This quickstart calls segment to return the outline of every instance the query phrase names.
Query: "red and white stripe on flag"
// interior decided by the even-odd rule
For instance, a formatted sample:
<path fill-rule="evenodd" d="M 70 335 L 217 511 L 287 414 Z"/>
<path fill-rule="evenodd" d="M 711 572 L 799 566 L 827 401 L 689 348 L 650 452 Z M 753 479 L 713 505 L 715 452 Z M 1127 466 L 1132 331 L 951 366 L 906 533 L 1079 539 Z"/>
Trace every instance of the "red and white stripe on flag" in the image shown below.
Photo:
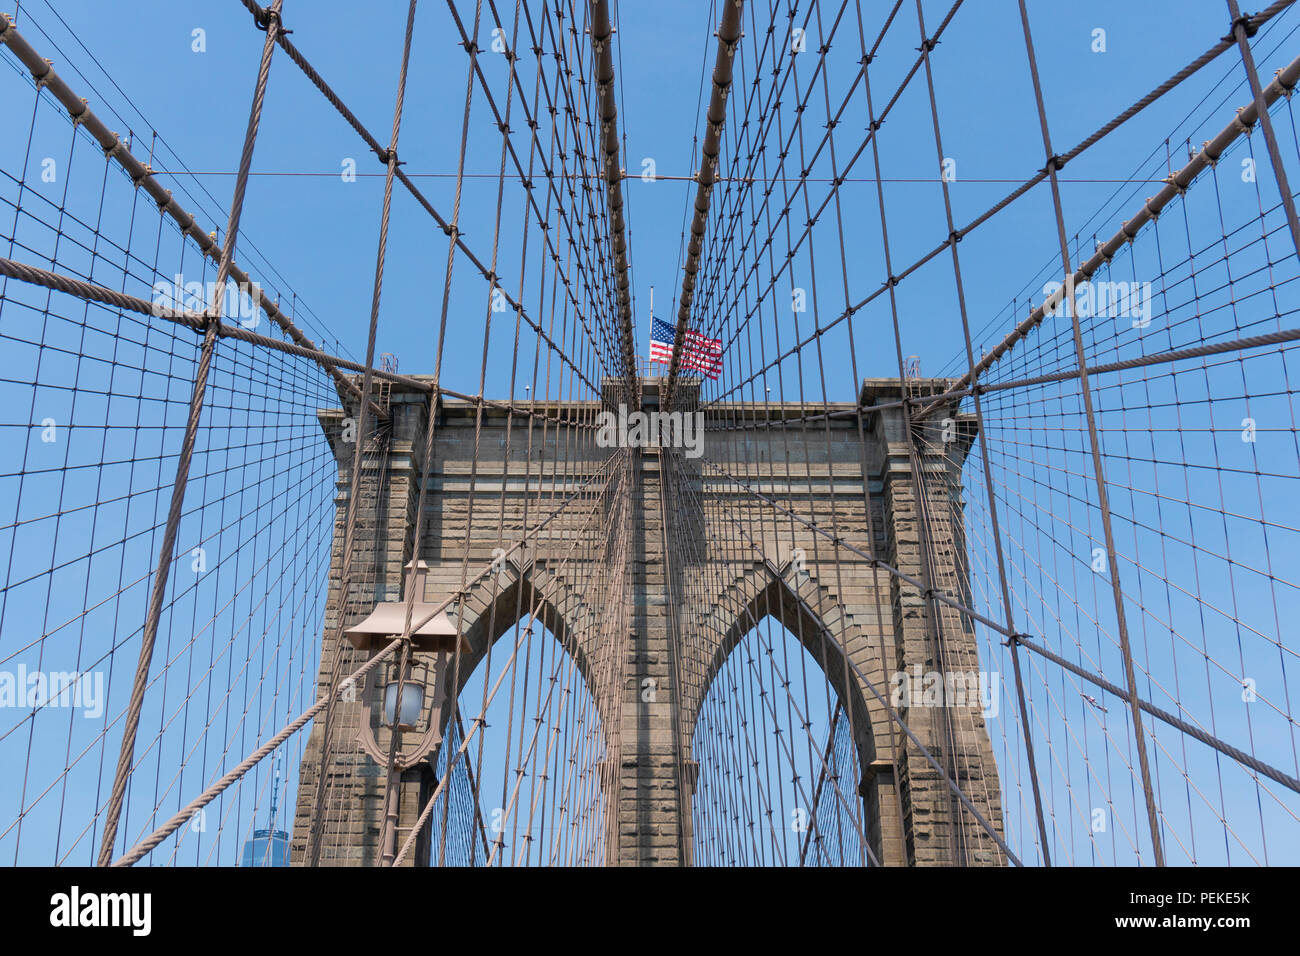
<path fill-rule="evenodd" d="M 713 380 L 718 380 L 722 367 L 722 340 L 708 338 L 697 332 L 687 329 L 684 334 L 680 366 L 684 369 L 701 372 L 707 375 Z M 650 346 L 650 360 L 671 365 L 672 353 L 671 344 L 652 338 Z M 665 324 L 663 335 L 667 338 L 667 328 Z"/>
<path fill-rule="evenodd" d="M 718 380 L 722 367 L 722 339 L 713 339 L 687 329 L 684 339 L 684 353 L 681 364 L 685 368 L 702 372 L 709 376 L 711 380 Z"/>

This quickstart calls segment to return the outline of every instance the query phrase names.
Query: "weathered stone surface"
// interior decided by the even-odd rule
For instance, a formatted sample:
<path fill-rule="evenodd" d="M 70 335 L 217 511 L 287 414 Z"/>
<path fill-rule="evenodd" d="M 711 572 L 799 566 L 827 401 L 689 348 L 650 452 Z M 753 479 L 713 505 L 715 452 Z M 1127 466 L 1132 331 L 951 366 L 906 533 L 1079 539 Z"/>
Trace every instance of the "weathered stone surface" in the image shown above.
<path fill-rule="evenodd" d="M 696 718 L 713 679 L 739 640 L 770 613 L 803 643 L 851 715 L 863 779 L 857 782 L 872 850 L 887 865 L 1001 864 L 1001 853 L 928 760 L 903 735 L 865 681 L 889 698 L 892 676 L 907 671 L 979 671 L 973 633 L 957 612 L 926 598 L 923 590 L 830 539 L 837 538 L 900 572 L 956 596 L 967 595 L 959 474 L 974 428 L 963 420 L 958 441 L 945 447 L 910 440 L 899 408 L 848 416 L 787 427 L 751 427 L 776 417 L 808 415 L 805 406 L 713 406 L 702 461 L 649 448 L 633 452 L 628 480 L 629 556 L 624 586 L 607 581 L 596 555 L 559 557 L 576 533 L 564 515 L 523 559 L 468 594 L 460 607 L 471 649 L 463 659 L 458 684 L 464 686 L 486 649 L 537 601 L 541 621 L 570 650 L 593 696 L 610 748 L 601 774 L 607 809 L 606 862 L 621 865 L 683 865 L 691 863 L 696 769 L 692 746 Z M 600 468 L 609 450 L 535 434 L 515 419 L 507 458 L 505 414 L 450 401 L 439 409 L 421 542 L 413 540 L 427 408 L 423 394 L 393 387 L 393 424 L 363 470 L 349 601 L 340 594 L 344 527 L 353 448 L 341 440 L 345 410 L 323 410 L 319 417 L 339 459 L 339 494 L 319 688 L 328 689 L 338 653 L 344 675 L 362 662 L 362 655 L 335 642 L 338 624 L 358 621 L 377 601 L 401 599 L 404 565 L 416 554 L 430 566 L 422 599 L 437 603 L 518 539 Z M 323 865 L 375 865 L 380 859 L 384 773 L 354 743 L 360 722 L 371 718 L 360 702 L 337 705 L 326 749 L 323 721 L 313 727 L 303 760 L 291 854 L 301 864 L 314 823 Z M 1000 786 L 980 706 L 900 704 L 898 714 L 993 827 L 1001 828 Z M 429 769 L 416 767 L 403 775 L 399 796 L 399 838 L 410 832 L 432 780 Z M 863 401 L 888 403 L 900 396 L 899 382 L 873 379 L 864 386 Z M 596 581 L 623 601 L 590 600 Z M 329 770 L 323 801 L 317 785 L 327 748 Z M 799 515 L 799 522 L 752 494 L 754 490 Z M 643 381 L 647 401 L 657 401 L 656 380 Z M 572 406 L 565 414 L 591 414 L 597 406 Z M 920 384 L 935 393 L 944 382 Z"/>

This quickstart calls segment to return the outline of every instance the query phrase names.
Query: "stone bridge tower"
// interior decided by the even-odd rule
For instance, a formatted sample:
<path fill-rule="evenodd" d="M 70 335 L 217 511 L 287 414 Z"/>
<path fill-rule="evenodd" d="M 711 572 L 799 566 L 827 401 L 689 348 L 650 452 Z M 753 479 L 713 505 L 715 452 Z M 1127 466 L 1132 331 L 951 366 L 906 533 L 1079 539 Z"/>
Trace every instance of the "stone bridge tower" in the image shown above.
<path fill-rule="evenodd" d="M 866 380 L 857 406 L 846 402 L 814 422 L 806 405 L 770 403 L 709 406 L 702 458 L 657 448 L 628 449 L 618 499 L 602 506 L 626 509 L 629 559 L 620 576 L 585 552 L 562 554 L 567 515 L 530 546 L 513 553 L 451 608 L 448 616 L 464 636 L 454 680 L 444 653 L 434 667 L 441 692 L 426 700 L 425 722 L 436 728 L 490 646 L 533 605 L 541 623 L 567 647 L 591 692 L 605 732 L 619 742 L 601 766 L 599 784 L 606 808 L 606 860 L 617 865 L 688 865 L 692 858 L 692 799 L 700 770 L 691 753 L 695 723 L 715 677 L 740 639 L 768 614 L 793 633 L 825 671 L 850 720 L 860 771 L 858 790 L 873 856 L 885 865 L 1002 864 L 1003 856 L 932 764 L 904 736 L 868 683 L 897 706 L 899 716 L 989 822 L 1002 829 L 998 775 L 978 695 L 934 704 L 915 695 L 895 696 L 899 674 L 973 674 L 979 671 L 974 632 L 964 618 L 891 570 L 950 594 L 968 595 L 959 474 L 974 436 L 974 422 L 948 408 L 909 435 L 901 408 L 902 382 Z M 487 407 L 480 421 L 472 404 L 447 400 L 438 404 L 421 542 L 412 539 L 429 404 L 427 394 L 396 384 L 387 396 L 392 417 L 364 456 L 350 595 L 340 594 L 344 523 L 354 446 L 345 440 L 353 406 L 319 411 L 339 466 L 335 537 L 319 689 L 330 688 L 337 654 L 344 675 L 366 660 L 366 653 L 336 641 L 337 623 L 357 624 L 380 602 L 402 600 L 406 566 L 416 557 L 428 566 L 415 600 L 440 604 L 544 515 L 539 475 L 573 488 L 596 476 L 611 452 L 557 445 L 554 432 L 506 444 L 507 412 Z M 385 770 L 357 739 L 373 705 L 357 693 L 339 702 L 329 729 L 315 722 L 302 762 L 291 854 L 294 864 L 369 865 L 380 863 Z M 437 781 L 437 742 L 426 759 L 402 772 L 395 828 L 404 840 Z M 548 403 L 548 414 L 592 420 L 598 403 Z M 908 379 L 909 395 L 938 394 L 949 381 Z M 657 408 L 662 379 L 640 381 L 643 408 Z M 415 864 L 429 861 L 428 834 L 419 834 Z M 650 702 L 640 693 L 648 678 L 657 688 Z M 694 385 L 678 385 L 689 405 Z"/>

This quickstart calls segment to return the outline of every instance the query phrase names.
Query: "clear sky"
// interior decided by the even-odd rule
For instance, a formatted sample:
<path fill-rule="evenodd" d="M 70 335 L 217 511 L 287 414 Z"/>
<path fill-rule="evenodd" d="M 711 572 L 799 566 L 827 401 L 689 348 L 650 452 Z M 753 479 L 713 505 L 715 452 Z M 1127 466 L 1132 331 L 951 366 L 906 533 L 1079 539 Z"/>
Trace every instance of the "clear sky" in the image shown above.
<path fill-rule="evenodd" d="M 60 47 L 51 56 L 71 80 L 82 70 L 100 96 L 88 96 L 103 112 L 112 105 L 145 154 L 151 129 L 161 135 L 154 168 L 231 173 L 237 166 L 261 43 L 251 18 L 239 3 L 140 2 L 129 16 L 107 17 L 96 0 L 64 0 L 55 4 L 66 29 L 43 0 L 26 0 L 27 29 L 48 28 Z M 274 64 L 244 220 L 244 231 L 285 283 L 259 270 L 263 284 L 297 296 L 352 354 L 364 353 L 382 185 L 382 166 L 293 65 L 283 58 Z M 1226 31 L 1225 6 L 1216 0 L 1179 3 L 1174 17 L 1164 3 L 1099 2 L 1081 5 L 1038 1 L 1029 5 L 1057 151 L 1074 145 L 1206 49 Z M 1042 166 L 1042 151 L 1015 3 L 965 3 L 933 58 L 946 150 L 956 161 L 955 218 L 967 223 Z M 649 157 L 663 176 L 691 176 L 699 160 L 693 147 L 702 128 L 702 67 L 713 58 L 714 14 L 708 2 L 623 3 L 618 10 L 620 122 L 627 138 L 624 167 L 637 174 Z M 366 125 L 384 141 L 390 126 L 406 4 L 384 0 L 359 8 L 326 0 L 299 5 L 287 0 L 284 16 L 296 42 Z M 443 4 L 421 5 L 400 151 L 409 174 L 454 174 L 464 87 L 464 55 Z M 395 201 L 378 350 L 396 353 L 405 372 L 430 372 L 445 250 L 440 233 L 408 196 Z M 882 137 L 886 179 L 886 189 L 896 261 L 909 264 L 945 237 L 928 111 L 921 84 L 901 100 Z M 1072 180 L 1127 178 L 1165 139 L 1212 85 L 1237 66 L 1225 56 L 1080 160 L 1063 178 L 1068 220 L 1085 235 L 1114 221 L 1083 226 L 1119 185 Z M 656 286 L 657 312 L 665 315 L 680 291 L 679 249 L 693 182 L 626 180 L 639 350 L 645 351 L 650 285 Z M 1050 196 L 1039 190 L 1015 210 L 969 239 L 968 291 L 974 326 L 981 329 L 1054 255 L 1052 231 L 1024 228 L 1025 219 L 1050 213 Z M 470 248 L 489 252 L 500 142 L 484 103 L 475 100 L 467 171 L 490 178 L 467 183 L 463 218 Z M 908 294 L 904 354 L 920 354 L 924 371 L 937 370 L 960 352 L 948 320 L 950 289 L 924 281 Z M 879 285 L 878 237 L 869 241 L 875 183 L 847 186 L 846 207 L 862 213 L 862 253 L 849 262 L 857 298 Z M 233 176 L 202 176 L 177 182 L 210 212 L 227 204 Z M 886 99 L 917 30 L 912 16 L 898 27 L 900 50 L 880 66 L 876 97 Z M 420 186 L 444 215 L 451 208 L 452 180 L 420 179 Z M 893 350 L 865 351 L 866 371 L 889 374 Z M 453 327 L 448 347 L 481 349 L 467 320 L 464 341 Z M 448 386 L 474 385 L 476 363 L 470 362 Z M 338 174 L 348 157 L 364 175 L 346 184 Z M 851 382 L 831 370 L 826 377 L 841 399 Z M 1106 30 L 1106 53 L 1092 53 L 1092 30 Z M 206 53 L 192 52 L 194 29 L 206 30 Z M 948 5 L 926 3 L 927 19 L 937 23 Z M 833 59 L 837 77 L 850 71 L 857 59 Z M 98 59 L 119 90 L 97 68 L 67 29 Z M 1260 65 L 1265 76 L 1282 63 L 1281 54 Z M 843 139 L 856 147 L 864 118 Z M 855 25 L 849 24 L 840 42 L 857 42 Z"/>

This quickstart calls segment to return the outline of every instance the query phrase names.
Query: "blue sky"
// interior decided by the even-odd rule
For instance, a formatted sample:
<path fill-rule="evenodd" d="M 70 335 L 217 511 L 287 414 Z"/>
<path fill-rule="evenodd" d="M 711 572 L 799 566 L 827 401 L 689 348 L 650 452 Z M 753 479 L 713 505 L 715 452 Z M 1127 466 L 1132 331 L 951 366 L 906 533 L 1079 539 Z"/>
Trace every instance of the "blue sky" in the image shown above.
<path fill-rule="evenodd" d="M 364 349 L 383 176 L 344 183 L 338 175 L 344 158 L 356 159 L 360 173 L 382 173 L 381 166 L 289 61 L 275 62 L 255 164 L 257 173 L 318 172 L 318 177 L 257 176 L 251 185 L 243 223 L 248 237 L 330 332 L 354 355 Z M 251 18 L 239 4 L 141 3 L 131 18 L 106 18 L 95 2 L 59 2 L 55 8 L 144 115 L 137 117 L 40 0 L 25 4 L 33 25 L 48 26 L 65 55 L 52 57 L 71 80 L 82 69 L 144 146 L 150 128 L 157 130 L 190 170 L 231 173 L 237 165 L 260 44 Z M 1226 30 L 1222 3 L 1182 3 L 1175 18 L 1158 4 L 1029 4 L 1057 151 L 1075 144 L 1200 53 Z M 934 58 L 946 151 L 957 160 L 956 220 L 966 223 L 1042 166 L 1042 152 L 1014 3 L 984 3 L 963 8 Z M 713 15 L 705 2 L 628 5 L 618 19 L 625 167 L 635 173 L 649 156 L 663 175 L 692 176 L 698 161 L 692 146 L 701 130 L 701 66 L 712 57 Z M 343 4 L 314 3 L 309 12 L 284 9 L 294 40 L 369 128 L 387 140 L 406 5 L 380 1 L 360 15 Z M 444 8 L 421 8 L 400 152 L 411 174 L 454 173 L 464 86 L 464 56 Z M 404 370 L 429 372 L 434 345 L 420 313 L 436 312 L 445 243 L 410 197 L 398 197 L 394 211 L 379 347 L 398 356 Z M 882 140 L 886 178 L 927 180 L 887 183 L 896 261 L 909 264 L 945 236 L 928 114 L 920 84 L 904 96 Z M 656 285 L 661 315 L 680 292 L 679 248 L 693 182 L 626 180 L 639 346 L 643 350 L 650 287 Z M 1050 197 L 1038 190 L 1010 215 L 989 224 L 987 245 L 967 254 L 986 267 L 967 270 L 976 327 L 1019 292 L 1029 270 L 1053 261 L 1052 233 L 1023 228 L 1024 219 L 1050 213 Z M 1128 177 L 1141 157 L 1158 148 L 1206 87 L 1236 65 L 1224 56 L 1187 85 L 1081 159 L 1064 179 Z M 906 353 L 922 354 L 927 369 L 957 355 L 945 289 L 909 291 Z M 466 229 L 470 246 L 484 254 L 490 246 L 494 180 L 466 184 Z M 474 173 L 496 174 L 499 141 L 483 103 L 476 100 L 467 168 Z M 1115 190 L 1115 184 L 1066 182 L 1064 194 L 1069 222 L 1082 224 Z M 892 93 L 909 48 L 902 41 L 882 54 L 876 98 Z M 177 180 L 203 204 L 197 181 L 224 207 L 234 179 L 214 176 Z M 864 248 L 853 289 L 869 291 L 882 279 L 877 250 Z M 421 178 L 420 186 L 440 210 L 450 210 L 453 182 Z M 846 207 L 874 211 L 874 183 L 861 183 L 846 192 Z M 1090 52 L 1095 28 L 1106 29 L 1107 53 Z M 193 29 L 206 30 L 206 53 L 191 52 Z M 154 168 L 176 168 L 173 155 L 160 147 Z M 901 40 L 916 39 L 915 17 L 897 29 Z M 940 4 L 926 4 L 929 20 L 937 23 Z M 880 358 L 879 374 L 889 373 L 889 352 Z M 834 61 L 841 75 L 853 62 Z M 345 28 L 348 44 L 334 42 Z"/>

